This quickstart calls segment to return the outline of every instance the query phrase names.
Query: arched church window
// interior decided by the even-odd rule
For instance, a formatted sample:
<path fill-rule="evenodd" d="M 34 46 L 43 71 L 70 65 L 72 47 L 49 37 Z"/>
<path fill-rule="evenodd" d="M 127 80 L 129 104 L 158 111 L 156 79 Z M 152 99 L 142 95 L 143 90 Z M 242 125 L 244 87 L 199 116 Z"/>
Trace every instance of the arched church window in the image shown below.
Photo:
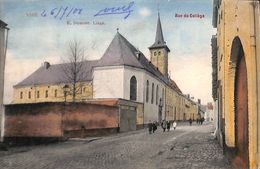
<path fill-rule="evenodd" d="M 158 54 L 159 56 L 161 53 L 161 51 L 159 51 Z"/>
<path fill-rule="evenodd" d="M 146 88 L 146 102 L 150 101 L 149 100 L 149 81 L 147 79 Z"/>
<path fill-rule="evenodd" d="M 132 76 L 130 80 L 130 100 L 134 100 L 135 101 L 137 97 L 137 81 L 135 77 L 136 76 Z"/>
<path fill-rule="evenodd" d="M 162 89 L 162 103 L 164 100 L 164 89 Z"/>
<path fill-rule="evenodd" d="M 158 55 L 157 54 L 157 52 L 154 52 L 154 56 Z"/>
<path fill-rule="evenodd" d="M 154 83 L 152 83 L 152 94 L 151 98 L 152 96 L 151 100 L 151 104 L 153 104 L 154 98 Z"/>
<path fill-rule="evenodd" d="M 158 105 L 158 86 L 157 84 L 156 91 L 156 105 Z"/>

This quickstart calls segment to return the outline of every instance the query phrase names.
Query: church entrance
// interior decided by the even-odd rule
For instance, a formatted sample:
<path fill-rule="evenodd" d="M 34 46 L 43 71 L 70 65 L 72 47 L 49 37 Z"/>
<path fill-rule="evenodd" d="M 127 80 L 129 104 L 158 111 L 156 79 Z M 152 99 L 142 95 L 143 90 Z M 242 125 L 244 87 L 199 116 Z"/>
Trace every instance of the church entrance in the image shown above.
<path fill-rule="evenodd" d="M 249 166 L 249 156 L 248 145 L 249 147 L 248 140 L 249 142 L 248 133 L 248 91 L 247 74 L 247 70 L 244 53 L 243 50 L 240 40 L 239 39 L 239 43 L 237 46 L 237 52 L 234 52 L 237 54 L 236 58 L 236 63 L 235 84 L 234 99 L 235 105 L 235 140 L 236 150 L 235 165 L 239 168 L 248 168 Z"/>

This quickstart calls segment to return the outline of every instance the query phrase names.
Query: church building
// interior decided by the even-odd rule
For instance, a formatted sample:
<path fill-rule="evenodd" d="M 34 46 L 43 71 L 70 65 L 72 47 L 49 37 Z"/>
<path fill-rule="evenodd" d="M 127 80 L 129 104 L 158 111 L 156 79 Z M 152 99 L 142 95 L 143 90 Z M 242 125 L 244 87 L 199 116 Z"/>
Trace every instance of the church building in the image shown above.
<path fill-rule="evenodd" d="M 117 32 L 103 55 L 99 60 L 83 61 L 83 69 L 86 75 L 82 81 L 81 91 L 76 95 L 76 102 L 82 102 L 90 100 L 107 99 L 115 99 L 113 98 L 128 100 L 142 104 L 141 112 L 138 113 L 143 114 L 143 121 L 138 123 L 147 123 L 150 121 L 160 121 L 164 119 L 169 120 L 185 120 L 190 118 L 195 120 L 198 115 L 198 105 L 188 97 L 184 95 L 175 82 L 169 77 L 168 70 L 168 60 L 169 48 L 164 40 L 161 22 L 159 14 L 158 15 L 157 26 L 155 38 L 155 42 L 149 47 L 150 53 L 150 60 L 147 59 L 142 52 L 135 48 L 124 36 Z M 66 64 L 60 64 L 52 65 L 46 61 L 44 65 L 39 68 L 33 73 L 18 84 L 14 86 L 14 104 L 48 102 L 57 102 L 72 101 L 72 97 L 64 95 L 64 86 L 71 84 L 64 79 L 64 72 L 62 67 Z"/>

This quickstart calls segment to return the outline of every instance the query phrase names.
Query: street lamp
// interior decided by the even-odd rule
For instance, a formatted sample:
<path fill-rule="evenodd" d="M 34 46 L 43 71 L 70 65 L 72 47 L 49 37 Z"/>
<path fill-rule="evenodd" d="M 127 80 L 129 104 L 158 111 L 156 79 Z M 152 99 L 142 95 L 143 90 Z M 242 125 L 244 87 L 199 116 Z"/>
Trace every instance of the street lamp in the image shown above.
<path fill-rule="evenodd" d="M 1 19 L 0 22 L 0 131 L 0 142 L 3 142 L 4 132 L 4 108 L 3 104 L 4 92 L 4 84 L 5 66 L 6 54 L 7 48 L 8 36 L 8 32 L 9 28 L 8 28 L 6 23 L 4 23 Z"/>
<path fill-rule="evenodd" d="M 64 102 L 66 103 L 67 100 L 66 100 L 68 92 L 69 92 L 68 89 L 69 91 L 69 86 L 67 84 L 63 86 L 64 96 L 64 100 L 65 98 Z"/>

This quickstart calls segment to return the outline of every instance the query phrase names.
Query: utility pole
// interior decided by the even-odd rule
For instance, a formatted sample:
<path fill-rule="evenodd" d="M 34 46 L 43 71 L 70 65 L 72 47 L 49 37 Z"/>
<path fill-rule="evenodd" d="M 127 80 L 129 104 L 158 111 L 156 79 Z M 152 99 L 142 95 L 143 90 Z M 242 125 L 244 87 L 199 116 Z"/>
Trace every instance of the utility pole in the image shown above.
<path fill-rule="evenodd" d="M 4 93 L 4 82 L 5 66 L 6 52 L 7 48 L 8 32 L 9 28 L 8 28 L 6 23 L 4 23 L 1 19 L 0 21 L 0 142 L 3 142 L 4 134 L 4 113 L 5 111 L 3 103 Z"/>

